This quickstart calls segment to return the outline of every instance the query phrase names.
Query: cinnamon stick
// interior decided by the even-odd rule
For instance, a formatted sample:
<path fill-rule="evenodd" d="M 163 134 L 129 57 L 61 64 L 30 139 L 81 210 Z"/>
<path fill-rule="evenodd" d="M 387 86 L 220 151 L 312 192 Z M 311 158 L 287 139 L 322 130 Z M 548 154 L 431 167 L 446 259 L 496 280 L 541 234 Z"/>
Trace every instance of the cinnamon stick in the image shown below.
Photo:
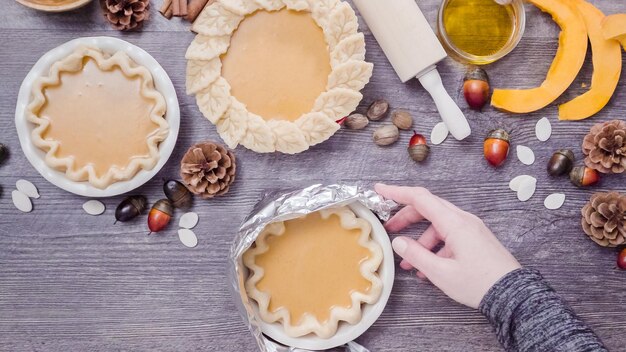
<path fill-rule="evenodd" d="M 188 0 L 180 0 L 180 16 L 187 16 L 188 12 Z"/>
<path fill-rule="evenodd" d="M 173 12 L 173 16 L 180 16 L 180 0 L 173 0 L 172 5 Z"/>
<path fill-rule="evenodd" d="M 172 1 L 174 0 L 164 0 L 159 10 L 159 13 L 168 19 L 170 19 L 172 16 Z M 168 14 L 169 11 L 169 16 Z"/>
<path fill-rule="evenodd" d="M 185 19 L 190 22 L 193 23 L 204 8 L 214 2 L 216 0 L 190 0 L 187 7 L 187 16 L 185 16 Z"/>

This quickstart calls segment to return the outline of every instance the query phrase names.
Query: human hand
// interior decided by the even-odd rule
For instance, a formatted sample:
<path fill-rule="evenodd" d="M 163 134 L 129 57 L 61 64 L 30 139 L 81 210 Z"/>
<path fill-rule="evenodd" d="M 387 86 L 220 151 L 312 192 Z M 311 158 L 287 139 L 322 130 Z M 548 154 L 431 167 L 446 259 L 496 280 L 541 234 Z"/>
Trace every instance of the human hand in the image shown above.
<path fill-rule="evenodd" d="M 394 250 L 403 260 L 400 265 L 405 270 L 418 269 L 417 277 L 426 278 L 451 298 L 460 303 L 476 309 L 487 292 L 497 281 L 508 273 L 521 267 L 517 261 L 478 217 L 462 210 L 447 201 L 435 196 L 422 187 L 402 187 L 377 184 L 374 189 L 382 196 L 404 205 L 384 226 L 390 232 L 398 232 L 410 225 L 428 219 L 431 223 L 418 240 L 402 237 L 395 238 L 392 243 Z M 435 253 L 431 251 L 443 242 L 444 246 Z"/>

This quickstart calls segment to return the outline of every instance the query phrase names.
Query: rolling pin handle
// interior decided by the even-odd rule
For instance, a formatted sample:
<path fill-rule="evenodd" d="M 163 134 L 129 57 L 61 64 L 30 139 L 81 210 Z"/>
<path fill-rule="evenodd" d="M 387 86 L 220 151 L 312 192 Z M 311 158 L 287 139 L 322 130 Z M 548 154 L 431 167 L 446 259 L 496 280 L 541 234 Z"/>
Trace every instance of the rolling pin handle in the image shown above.
<path fill-rule="evenodd" d="M 471 129 L 468 122 L 463 113 L 445 89 L 440 76 L 435 67 L 433 69 L 417 77 L 423 86 L 429 93 L 433 99 L 440 114 L 442 119 L 450 132 L 456 140 L 463 140 L 471 134 Z"/>

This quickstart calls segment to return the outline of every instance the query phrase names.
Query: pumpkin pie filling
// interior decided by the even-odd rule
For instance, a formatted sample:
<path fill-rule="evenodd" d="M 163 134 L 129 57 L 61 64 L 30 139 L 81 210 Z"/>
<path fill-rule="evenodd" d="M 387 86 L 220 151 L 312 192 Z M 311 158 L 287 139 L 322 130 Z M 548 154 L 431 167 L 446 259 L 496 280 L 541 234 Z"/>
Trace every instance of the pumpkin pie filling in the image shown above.
<path fill-rule="evenodd" d="M 43 91 L 46 102 L 37 113 L 39 117 L 49 120 L 49 125 L 42 135 L 44 140 L 54 140 L 59 142 L 59 146 L 55 154 L 57 158 L 73 157 L 76 169 L 92 164 L 97 175 L 102 176 L 114 166 L 122 169 L 134 158 L 149 157 L 149 148 L 147 138 L 158 131 L 159 125 L 151 120 L 150 115 L 155 105 L 155 101 L 141 94 L 142 77 L 127 77 L 117 65 L 108 70 L 102 70 L 93 59 L 84 57 L 82 69 L 76 72 L 61 72 L 58 84 L 44 86 Z"/>
<path fill-rule="evenodd" d="M 266 120 L 272 119 L 294 121 L 304 114 L 310 112 L 316 99 L 325 91 L 331 69 L 329 49 L 322 30 L 309 13 L 285 9 L 271 12 L 261 10 L 245 17 L 232 36 L 229 49 L 222 57 L 222 75 L 228 82 L 231 87 L 231 94 L 246 106 L 249 111 L 260 116 Z"/>
<path fill-rule="evenodd" d="M 335 307 L 350 308 L 352 304 L 352 293 L 357 292 L 368 294 L 373 284 L 361 274 L 361 264 L 373 255 L 370 250 L 359 243 L 363 230 L 359 228 L 348 229 L 343 227 L 339 215 L 331 214 L 326 220 L 317 212 L 300 218 L 284 222 L 285 230 L 283 234 L 266 237 L 267 251 L 254 257 L 256 265 L 263 269 L 263 276 L 256 284 L 257 289 L 270 295 L 268 311 L 275 312 L 283 307 L 288 311 L 292 324 L 297 324 L 307 314 L 313 315 L 322 324 L 330 319 L 331 309 Z"/>

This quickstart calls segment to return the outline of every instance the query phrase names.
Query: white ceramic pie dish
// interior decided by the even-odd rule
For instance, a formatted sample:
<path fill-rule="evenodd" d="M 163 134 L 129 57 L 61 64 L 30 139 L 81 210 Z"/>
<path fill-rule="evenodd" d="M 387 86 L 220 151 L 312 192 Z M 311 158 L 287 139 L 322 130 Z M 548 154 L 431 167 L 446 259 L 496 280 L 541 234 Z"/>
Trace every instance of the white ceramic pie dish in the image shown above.
<path fill-rule="evenodd" d="M 154 177 L 167 162 L 175 146 L 179 131 L 180 121 L 180 110 L 175 89 L 167 73 L 153 57 L 142 49 L 123 40 L 111 37 L 84 37 L 69 41 L 49 51 L 41 57 L 26 76 L 20 88 L 17 101 L 15 116 L 15 122 L 21 147 L 31 165 L 47 180 L 56 186 L 69 192 L 86 197 L 109 197 L 129 192 L 139 187 Z M 138 64 L 147 68 L 152 74 L 156 88 L 165 98 L 167 105 L 167 111 L 165 117 L 169 125 L 169 133 L 167 137 L 159 146 L 159 160 L 156 166 L 150 170 L 140 170 L 132 179 L 114 183 L 104 189 L 100 189 L 85 181 L 79 182 L 73 181 L 66 177 L 65 173 L 49 167 L 44 160 L 45 152 L 34 145 L 31 139 L 31 133 L 35 125 L 27 121 L 26 114 L 26 108 L 29 103 L 33 83 L 37 78 L 48 74 L 51 65 L 72 53 L 77 47 L 86 45 L 99 48 L 105 52 L 123 51 Z"/>
<path fill-rule="evenodd" d="M 41 11 L 48 12 L 63 12 L 72 10 L 77 9 L 84 6 L 92 0 L 77 0 L 73 2 L 57 5 L 45 5 L 33 2 L 26 0 L 15 0 L 19 3 L 27 7 Z"/>
<path fill-rule="evenodd" d="M 284 332 L 281 322 L 267 323 L 258 318 L 262 332 L 283 345 L 309 350 L 324 350 L 343 345 L 357 338 L 373 325 L 385 308 L 393 286 L 395 275 L 394 258 L 390 240 L 386 231 L 376 216 L 366 207 L 357 201 L 348 205 L 358 217 L 367 220 L 372 226 L 371 238 L 383 248 L 383 260 L 378 271 L 379 276 L 383 283 L 383 289 L 379 300 L 374 304 L 362 304 L 362 318 L 358 324 L 351 325 L 341 321 L 335 335 L 328 339 L 324 339 L 312 334 L 295 338 L 289 336 Z M 251 299 L 252 306 L 258 316 L 258 305 Z"/>

